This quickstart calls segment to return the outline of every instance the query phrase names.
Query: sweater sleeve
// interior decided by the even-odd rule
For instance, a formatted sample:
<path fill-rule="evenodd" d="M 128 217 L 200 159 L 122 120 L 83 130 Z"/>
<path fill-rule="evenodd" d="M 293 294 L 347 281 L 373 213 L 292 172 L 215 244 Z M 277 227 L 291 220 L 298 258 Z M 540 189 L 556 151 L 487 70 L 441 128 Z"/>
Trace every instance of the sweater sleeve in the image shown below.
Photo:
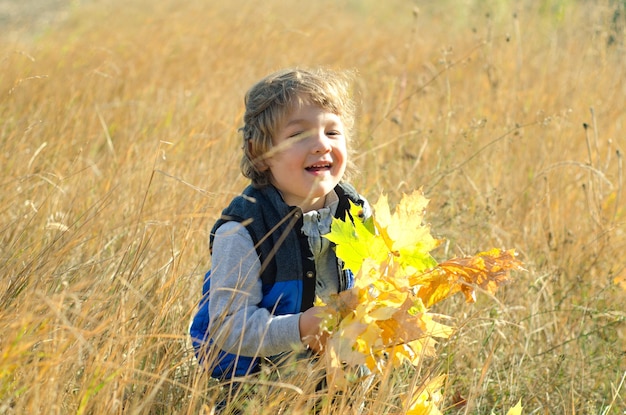
<path fill-rule="evenodd" d="M 212 253 L 212 266 L 209 296 L 209 331 L 214 342 L 224 351 L 244 356 L 272 356 L 285 352 L 304 348 L 300 338 L 299 325 L 300 313 L 274 316 L 267 309 L 258 306 L 263 297 L 260 273 L 261 265 L 251 238 L 244 226 L 237 222 L 227 222 L 216 231 Z"/>

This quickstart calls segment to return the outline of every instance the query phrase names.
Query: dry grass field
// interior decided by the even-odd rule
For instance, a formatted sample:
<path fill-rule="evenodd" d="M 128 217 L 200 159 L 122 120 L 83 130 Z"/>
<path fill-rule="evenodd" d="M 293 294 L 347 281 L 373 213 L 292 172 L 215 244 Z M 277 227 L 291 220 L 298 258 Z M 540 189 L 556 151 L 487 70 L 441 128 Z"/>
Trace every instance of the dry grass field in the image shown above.
<path fill-rule="evenodd" d="M 404 387 L 431 372 L 447 374 L 442 411 L 447 414 L 503 414 L 521 398 L 525 414 L 625 414 L 626 408 L 626 180 L 624 170 L 626 146 L 626 3 L 617 0 L 465 1 L 348 0 L 301 2 L 111 0 L 63 3 L 63 16 L 37 26 L 2 22 L 0 46 L 0 414 L 211 414 L 219 388 L 197 366 L 186 331 L 200 295 L 202 275 L 210 266 L 207 244 L 209 229 L 224 205 L 246 185 L 238 170 L 243 94 L 256 79 L 285 66 L 325 66 L 358 71 L 354 88 L 359 110 L 353 142 L 359 174 L 352 182 L 373 202 L 384 192 L 395 204 L 403 194 L 422 187 L 431 200 L 427 216 L 434 234 L 448 241 L 433 253 L 439 260 L 495 247 L 517 249 L 527 271 L 514 273 L 512 281 L 494 297 L 483 295 L 471 306 L 460 297 L 439 305 L 435 311 L 452 316 L 458 331 L 420 371 L 401 370 L 390 374 L 362 397 L 364 414 L 403 414 L 397 398 Z M 302 413 L 312 388 L 264 383 L 252 394 L 247 414 Z M 323 408 L 321 414 L 352 413 L 339 401 Z"/>

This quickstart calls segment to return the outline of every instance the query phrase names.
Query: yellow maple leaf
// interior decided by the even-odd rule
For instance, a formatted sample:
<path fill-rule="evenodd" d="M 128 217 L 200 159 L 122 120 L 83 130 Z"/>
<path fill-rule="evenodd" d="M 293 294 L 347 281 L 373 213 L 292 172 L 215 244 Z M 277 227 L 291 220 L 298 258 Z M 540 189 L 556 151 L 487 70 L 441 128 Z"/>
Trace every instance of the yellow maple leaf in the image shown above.
<path fill-rule="evenodd" d="M 521 404 L 521 398 L 516 405 L 510 409 L 509 410 L 507 413 L 507 415 L 521 415 L 522 413 L 523 408 Z"/>
<path fill-rule="evenodd" d="M 429 380 L 426 384 L 418 385 L 416 389 L 412 394 L 413 398 L 409 403 L 406 413 L 408 415 L 440 415 L 441 413 L 437 405 L 442 401 L 443 397 L 441 391 L 446 376 L 442 375 Z"/>
<path fill-rule="evenodd" d="M 424 224 L 424 214 L 429 201 L 419 189 L 408 195 L 404 194 L 401 202 L 397 205 L 392 215 L 390 211 L 387 197 L 383 195 L 373 207 L 375 213 L 374 226 L 384 240 L 390 252 L 397 256 L 400 263 L 404 266 L 414 267 L 416 271 L 422 271 L 435 265 L 436 262 L 429 253 L 442 242 L 432 237 L 429 226 Z"/>

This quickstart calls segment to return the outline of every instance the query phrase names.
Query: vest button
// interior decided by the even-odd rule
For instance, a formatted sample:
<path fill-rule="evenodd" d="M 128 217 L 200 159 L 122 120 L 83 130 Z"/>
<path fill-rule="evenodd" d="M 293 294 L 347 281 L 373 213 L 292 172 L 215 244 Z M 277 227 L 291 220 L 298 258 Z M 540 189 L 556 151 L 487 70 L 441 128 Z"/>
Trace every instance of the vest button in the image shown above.
<path fill-rule="evenodd" d="M 312 271 L 308 271 L 307 270 L 306 275 L 309 278 L 313 278 L 315 275 L 316 274 Z"/>

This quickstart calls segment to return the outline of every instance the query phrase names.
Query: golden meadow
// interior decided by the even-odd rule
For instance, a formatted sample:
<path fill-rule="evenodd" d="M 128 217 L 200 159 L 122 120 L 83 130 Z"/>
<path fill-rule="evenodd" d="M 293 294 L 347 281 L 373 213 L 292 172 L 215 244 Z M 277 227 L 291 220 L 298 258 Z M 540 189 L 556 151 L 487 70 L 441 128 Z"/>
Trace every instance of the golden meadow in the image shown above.
<path fill-rule="evenodd" d="M 501 414 L 521 399 L 526 414 L 622 414 L 626 406 L 626 195 L 624 172 L 626 145 L 626 20 L 623 2 L 558 0 L 508 2 L 483 0 L 429 2 L 354 0 L 299 2 L 113 0 L 68 4 L 53 23 L 13 27 L 5 23 L 0 36 L 0 414 L 184 414 L 211 413 L 218 389 L 197 367 L 186 334 L 210 260 L 207 247 L 208 231 L 224 205 L 246 185 L 238 170 L 243 94 L 256 79 L 285 66 L 326 66 L 357 71 L 354 88 L 359 111 L 353 144 L 359 173 L 352 182 L 373 202 L 384 192 L 394 204 L 403 194 L 422 187 L 431 200 L 427 215 L 434 234 L 448 241 L 433 253 L 440 260 L 496 247 L 517 249 L 528 271 L 513 274 L 513 280 L 494 297 L 479 295 L 477 304 L 467 306 L 460 297 L 442 304 L 434 311 L 451 315 L 459 330 L 418 373 L 401 370 L 389 375 L 365 397 L 365 413 L 402 414 L 397 397 L 406 385 L 432 374 L 447 373 L 442 409 L 448 414 Z M 260 387 L 249 413 L 299 413 L 311 395 L 279 384 Z M 351 413 L 339 402 L 322 413 Z"/>

